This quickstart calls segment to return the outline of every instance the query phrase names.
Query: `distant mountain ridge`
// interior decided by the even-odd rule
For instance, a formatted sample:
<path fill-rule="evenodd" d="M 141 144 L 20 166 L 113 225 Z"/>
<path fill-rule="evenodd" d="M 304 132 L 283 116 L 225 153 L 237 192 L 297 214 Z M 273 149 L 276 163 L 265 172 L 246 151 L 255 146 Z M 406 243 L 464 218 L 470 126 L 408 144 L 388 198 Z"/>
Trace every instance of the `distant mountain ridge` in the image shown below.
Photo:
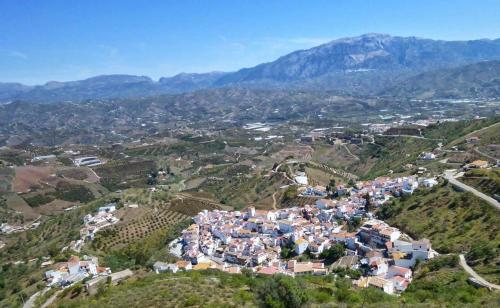
<path fill-rule="evenodd" d="M 36 101 L 81 101 L 89 99 L 112 98 L 131 98 L 187 92 L 208 88 L 231 87 L 241 87 L 267 89 L 293 89 L 337 91 L 352 94 L 376 94 L 411 77 L 424 72 L 455 67 L 490 60 L 500 60 L 500 39 L 492 40 L 448 41 L 425 39 L 413 37 L 401 37 L 382 34 L 366 34 L 356 37 L 339 39 L 310 49 L 296 51 L 281 57 L 274 61 L 232 72 L 217 72 L 197 74 L 182 73 L 172 77 L 164 77 L 157 81 L 145 76 L 121 75 L 104 75 L 78 81 L 64 82 L 51 82 L 38 86 L 27 86 L 11 83 L 0 83 L 0 102 L 15 100 Z"/>
<path fill-rule="evenodd" d="M 493 61 L 486 61 L 453 68 L 436 70 L 422 73 L 412 77 L 381 92 L 380 95 L 389 95 L 399 97 L 408 97 L 424 99 L 433 98 L 452 98 L 475 97 L 500 97 L 500 61 L 495 60 Z"/>

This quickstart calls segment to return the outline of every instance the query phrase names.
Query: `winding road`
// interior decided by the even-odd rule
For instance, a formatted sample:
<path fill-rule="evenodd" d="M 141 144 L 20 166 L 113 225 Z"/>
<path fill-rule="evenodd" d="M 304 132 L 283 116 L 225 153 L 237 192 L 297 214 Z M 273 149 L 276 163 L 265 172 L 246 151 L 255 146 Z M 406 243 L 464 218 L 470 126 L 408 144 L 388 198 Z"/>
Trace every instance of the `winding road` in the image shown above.
<path fill-rule="evenodd" d="M 500 286 L 495 284 L 493 284 L 487 281 L 474 271 L 466 262 L 465 258 L 463 254 L 459 255 L 460 264 L 465 271 L 480 283 L 484 286 L 489 288 L 491 289 L 500 290 Z"/>
<path fill-rule="evenodd" d="M 465 184 L 456 179 L 454 175 L 456 171 L 457 170 L 448 170 L 443 173 L 444 178 L 448 180 L 451 184 L 458 187 L 463 190 L 470 192 L 480 198 L 487 202 L 495 207 L 495 208 L 500 209 L 500 204 L 498 201 L 491 197 L 477 190 L 476 189 Z"/>

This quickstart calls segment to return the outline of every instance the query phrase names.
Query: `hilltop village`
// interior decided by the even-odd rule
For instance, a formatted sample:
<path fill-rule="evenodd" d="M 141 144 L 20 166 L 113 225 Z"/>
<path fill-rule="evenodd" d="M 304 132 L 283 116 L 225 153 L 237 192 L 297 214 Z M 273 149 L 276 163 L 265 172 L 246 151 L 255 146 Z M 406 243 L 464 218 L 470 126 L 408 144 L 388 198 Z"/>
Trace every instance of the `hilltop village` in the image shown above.
<path fill-rule="evenodd" d="M 370 209 L 386 202 L 393 197 L 411 193 L 420 186 L 431 187 L 437 183 L 435 179 L 420 179 L 416 177 L 392 178 L 384 177 L 372 181 L 358 182 L 354 188 L 337 187 L 343 196 L 337 199 L 318 199 L 315 204 L 272 211 L 258 210 L 252 207 L 242 211 L 205 210 L 194 217 L 194 223 L 185 230 L 179 240 L 183 260 L 171 265 L 158 261 L 154 266 L 156 272 L 214 268 L 233 273 L 239 273 L 244 267 L 258 273 L 271 275 L 277 273 L 293 276 L 304 274 L 327 275 L 331 268 L 324 257 L 329 250 L 341 247 L 342 254 L 332 266 L 337 268 L 358 269 L 364 275 L 354 282 L 359 287 L 375 286 L 390 294 L 405 291 L 412 279 L 412 268 L 419 261 L 423 261 L 433 258 L 437 253 L 432 250 L 430 241 L 426 239 L 416 241 L 396 228 L 392 227 L 380 220 L 374 219 Z M 314 188 L 307 187 L 308 192 Z"/>

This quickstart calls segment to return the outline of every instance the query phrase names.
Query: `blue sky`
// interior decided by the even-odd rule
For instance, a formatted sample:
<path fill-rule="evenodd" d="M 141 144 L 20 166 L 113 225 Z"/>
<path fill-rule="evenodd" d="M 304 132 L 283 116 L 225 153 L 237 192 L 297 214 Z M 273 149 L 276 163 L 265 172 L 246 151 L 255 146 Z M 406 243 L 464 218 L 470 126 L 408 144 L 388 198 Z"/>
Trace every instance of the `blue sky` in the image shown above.
<path fill-rule="evenodd" d="M 336 38 L 352 36 L 373 32 L 451 40 L 459 40 L 500 37 L 500 1 L 421 1 L 386 1 L 382 0 L 348 1 L 261 1 L 257 0 L 249 1 L 197 1 L 181 0 L 175 1 L 105 0 L 58 1 L 0 0 L 0 81 L 14 81 L 29 84 L 39 84 L 51 80 L 65 81 L 81 79 L 100 74 L 124 73 L 149 76 L 155 79 L 183 72 L 229 71 L 270 61 L 291 51 L 309 48 Z"/>

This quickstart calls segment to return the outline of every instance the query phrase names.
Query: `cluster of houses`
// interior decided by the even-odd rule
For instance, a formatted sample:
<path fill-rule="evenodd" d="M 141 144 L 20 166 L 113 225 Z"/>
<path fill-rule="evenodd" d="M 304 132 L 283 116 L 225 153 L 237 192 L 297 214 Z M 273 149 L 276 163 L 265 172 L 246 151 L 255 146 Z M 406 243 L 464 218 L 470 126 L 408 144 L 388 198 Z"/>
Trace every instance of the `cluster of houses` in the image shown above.
<path fill-rule="evenodd" d="M 438 183 L 435 178 L 427 178 L 415 176 L 408 176 L 406 177 L 399 177 L 395 178 L 385 177 L 380 177 L 373 180 L 358 182 L 351 191 L 351 195 L 365 195 L 367 194 L 376 201 L 382 203 L 394 196 L 399 197 L 403 195 L 411 195 L 415 190 L 421 186 L 428 188 L 432 187 Z"/>
<path fill-rule="evenodd" d="M 318 199 L 315 204 L 272 211 L 258 210 L 252 207 L 242 211 L 203 211 L 194 217 L 194 223 L 184 230 L 181 237 L 182 249 L 182 261 L 172 264 L 157 262 L 154 266 L 156 272 L 214 268 L 237 274 L 244 267 L 260 274 L 273 274 L 280 273 L 293 276 L 304 274 L 326 275 L 330 270 L 323 262 L 319 261 L 322 252 L 339 243 L 346 247 L 347 254 L 339 262 L 346 263 L 348 268 L 358 269 L 364 274 L 355 284 L 360 287 L 375 286 L 390 294 L 404 291 L 411 281 L 412 275 L 411 268 L 420 260 L 428 260 L 435 255 L 428 240 L 414 241 L 399 230 L 371 217 L 365 210 L 366 201 L 364 197 L 367 193 L 375 205 L 383 203 L 389 196 L 412 192 L 420 182 L 416 177 L 394 179 L 384 178 L 358 183 L 357 188 L 350 191 L 350 195 L 340 199 Z M 314 261 L 300 262 L 296 260 L 285 260 L 281 258 L 284 248 L 298 256 L 307 253 Z M 356 230 L 348 233 L 345 222 L 354 217 L 365 217 L 370 217 Z M 345 257 L 350 262 L 342 262 Z"/>
<path fill-rule="evenodd" d="M 11 225 L 7 223 L 4 223 L 0 224 L 0 233 L 9 234 L 27 231 L 27 230 L 34 229 L 38 228 L 41 224 L 40 217 L 34 221 L 30 223 L 23 225 Z"/>
<path fill-rule="evenodd" d="M 93 240 L 94 236 L 98 231 L 117 223 L 120 220 L 112 213 L 116 211 L 116 203 L 110 203 L 106 205 L 101 207 L 100 207 L 95 215 L 88 214 L 83 218 L 84 222 L 84 227 L 80 231 L 80 239 L 76 241 L 71 243 L 71 248 L 75 251 L 79 252 L 86 240 Z"/>
<path fill-rule="evenodd" d="M 98 261 L 97 257 L 84 257 L 82 261 L 78 256 L 71 256 L 67 262 L 63 262 L 55 265 L 53 269 L 45 272 L 45 277 L 48 286 L 55 286 L 66 287 L 90 277 L 101 276 L 108 276 L 111 272 L 109 268 L 101 267 L 98 266 Z"/>
<path fill-rule="evenodd" d="M 335 192 L 337 196 L 351 196 L 346 200 L 342 201 L 359 206 L 360 199 L 367 195 L 369 195 L 378 206 L 394 196 L 398 197 L 404 195 L 409 195 L 413 193 L 415 189 L 421 186 L 428 188 L 434 186 L 439 182 L 434 178 L 426 178 L 415 176 L 409 176 L 407 177 L 399 177 L 395 178 L 385 177 L 380 177 L 374 180 L 364 181 L 360 181 L 355 184 L 354 187 L 347 187 L 341 184 L 336 186 Z M 299 188 L 300 196 L 324 197 L 328 196 L 328 192 L 326 186 L 317 185 L 315 186 L 306 186 Z"/>

